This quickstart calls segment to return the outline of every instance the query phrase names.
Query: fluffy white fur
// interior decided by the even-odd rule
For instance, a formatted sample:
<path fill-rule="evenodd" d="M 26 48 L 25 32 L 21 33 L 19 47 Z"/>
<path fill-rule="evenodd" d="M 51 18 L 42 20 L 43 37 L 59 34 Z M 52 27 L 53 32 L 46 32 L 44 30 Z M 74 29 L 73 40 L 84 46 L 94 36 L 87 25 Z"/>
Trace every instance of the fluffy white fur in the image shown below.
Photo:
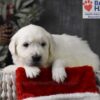
<path fill-rule="evenodd" d="M 86 41 L 84 41 L 76 36 L 71 36 L 66 34 L 60 35 L 52 35 L 46 31 L 46 30 L 39 26 L 33 25 L 29 25 L 22 28 L 12 37 L 9 47 L 9 49 L 12 55 L 13 61 L 15 65 L 10 65 L 3 69 L 4 72 L 6 73 L 10 72 L 15 71 L 18 66 L 23 66 L 25 69 L 27 77 L 31 77 L 29 78 L 36 77 L 38 74 L 39 76 L 40 71 L 39 67 L 41 66 L 44 67 L 48 66 L 52 64 L 52 76 L 53 80 L 54 80 L 59 83 L 59 82 L 63 82 L 67 75 L 64 69 L 65 66 L 69 66 L 73 67 L 76 66 L 89 65 L 93 66 L 93 69 L 98 71 L 100 63 L 99 58 L 89 47 Z M 34 65 L 34 63 L 31 57 L 35 55 L 39 55 L 41 56 L 41 60 L 39 63 L 40 65 L 38 66 Z M 24 46 L 25 44 L 26 46 L 26 47 Z M 28 48 L 27 46 L 28 43 Z"/>

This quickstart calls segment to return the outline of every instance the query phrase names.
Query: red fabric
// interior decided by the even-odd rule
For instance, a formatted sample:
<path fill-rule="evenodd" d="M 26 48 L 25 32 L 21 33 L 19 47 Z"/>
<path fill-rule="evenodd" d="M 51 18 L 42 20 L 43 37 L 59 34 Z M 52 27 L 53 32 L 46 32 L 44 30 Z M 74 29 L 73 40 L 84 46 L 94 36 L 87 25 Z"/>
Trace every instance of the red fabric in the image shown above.
<path fill-rule="evenodd" d="M 41 71 L 40 75 L 36 78 L 31 79 L 26 77 L 25 70 L 22 68 L 21 67 L 17 69 L 16 74 L 16 80 L 17 96 L 17 100 L 22 100 L 24 98 L 29 97 L 44 96 L 57 94 L 70 93 L 75 93 L 92 92 L 98 92 L 98 89 L 96 87 L 96 82 L 94 73 L 92 69 L 93 68 L 88 66 L 85 66 L 81 67 L 77 67 L 71 68 L 67 67 L 66 70 L 68 76 L 65 81 L 66 82 L 62 83 L 59 84 L 53 81 L 52 78 L 51 69 L 49 68 L 42 68 Z"/>

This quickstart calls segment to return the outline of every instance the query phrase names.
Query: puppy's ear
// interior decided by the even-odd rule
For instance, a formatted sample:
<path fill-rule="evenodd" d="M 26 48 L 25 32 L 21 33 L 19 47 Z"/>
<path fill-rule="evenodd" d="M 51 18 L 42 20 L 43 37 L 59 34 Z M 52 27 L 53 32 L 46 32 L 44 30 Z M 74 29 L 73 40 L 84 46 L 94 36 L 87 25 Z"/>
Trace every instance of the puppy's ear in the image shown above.
<path fill-rule="evenodd" d="M 11 39 L 11 41 L 9 45 L 9 48 L 10 52 L 12 55 L 16 55 L 17 53 L 16 49 L 17 43 L 16 42 L 16 38 L 13 36 Z"/>
<path fill-rule="evenodd" d="M 49 42 L 49 58 L 50 62 L 52 62 L 55 50 L 53 49 L 55 49 L 55 45 L 52 35 L 50 35 L 50 32 L 48 36 L 49 40 L 48 38 Z"/>

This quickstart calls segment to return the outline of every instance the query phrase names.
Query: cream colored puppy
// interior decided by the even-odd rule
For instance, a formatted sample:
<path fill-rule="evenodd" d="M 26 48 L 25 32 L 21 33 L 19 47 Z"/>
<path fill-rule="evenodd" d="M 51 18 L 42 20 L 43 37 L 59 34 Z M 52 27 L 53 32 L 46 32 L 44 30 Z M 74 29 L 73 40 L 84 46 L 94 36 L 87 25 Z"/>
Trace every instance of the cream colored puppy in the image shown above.
<path fill-rule="evenodd" d="M 67 77 L 67 73 L 66 73 L 64 68 L 67 66 L 71 66 L 72 67 L 76 66 L 89 65 L 93 66 L 93 67 L 94 70 L 98 70 L 100 64 L 98 56 L 90 49 L 86 41 L 81 40 L 81 39 L 76 36 L 71 36 L 66 34 L 60 35 L 52 35 L 46 31 L 46 30 L 39 26 L 33 25 L 32 24 L 21 28 L 12 38 L 9 47 L 10 52 L 11 52 L 14 64 L 14 65 L 7 66 L 7 67 L 2 70 L 6 73 L 13 72 L 19 67 L 17 66 L 23 66 L 25 69 L 27 77 L 33 78 L 40 74 L 40 67 L 45 67 L 53 65 L 52 66 L 52 76 L 53 80 L 54 80 L 59 83 L 59 82 L 63 82 L 66 77 Z"/>

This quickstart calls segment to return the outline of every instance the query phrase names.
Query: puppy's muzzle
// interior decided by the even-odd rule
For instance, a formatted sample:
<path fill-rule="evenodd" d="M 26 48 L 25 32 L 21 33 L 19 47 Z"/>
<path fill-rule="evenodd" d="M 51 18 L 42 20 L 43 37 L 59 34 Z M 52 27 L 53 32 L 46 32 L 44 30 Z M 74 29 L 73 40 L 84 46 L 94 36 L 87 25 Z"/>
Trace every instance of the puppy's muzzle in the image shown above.
<path fill-rule="evenodd" d="M 40 65 L 41 59 L 42 57 L 39 55 L 34 55 L 33 57 L 32 55 L 33 64 L 37 66 L 38 65 Z"/>

